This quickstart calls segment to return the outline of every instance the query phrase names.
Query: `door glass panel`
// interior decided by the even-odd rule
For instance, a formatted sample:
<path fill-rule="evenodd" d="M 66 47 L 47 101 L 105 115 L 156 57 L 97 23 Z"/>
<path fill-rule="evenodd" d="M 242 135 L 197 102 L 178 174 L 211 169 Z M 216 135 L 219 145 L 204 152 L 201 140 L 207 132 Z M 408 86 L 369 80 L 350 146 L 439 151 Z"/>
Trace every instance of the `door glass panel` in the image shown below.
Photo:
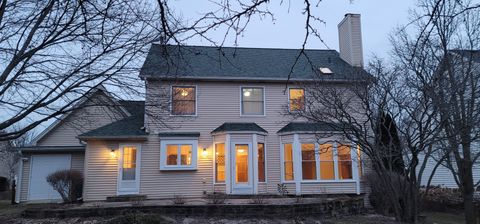
<path fill-rule="evenodd" d="M 236 163 L 236 183 L 248 183 L 248 153 L 249 149 L 248 145 L 235 145 L 236 159 L 235 157 Z"/>
<path fill-rule="evenodd" d="M 122 175 L 122 179 L 125 180 L 135 180 L 136 160 L 136 148 L 134 147 L 124 147 L 123 150 L 123 156 Z"/>

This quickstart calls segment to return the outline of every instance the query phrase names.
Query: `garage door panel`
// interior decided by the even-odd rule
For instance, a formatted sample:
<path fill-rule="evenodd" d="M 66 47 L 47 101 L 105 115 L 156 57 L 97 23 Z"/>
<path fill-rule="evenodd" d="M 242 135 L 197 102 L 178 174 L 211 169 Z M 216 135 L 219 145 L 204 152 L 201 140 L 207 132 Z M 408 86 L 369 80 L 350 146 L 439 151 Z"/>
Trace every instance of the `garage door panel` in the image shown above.
<path fill-rule="evenodd" d="M 29 200 L 50 200 L 61 199 L 60 195 L 50 186 L 46 180 L 47 176 L 52 173 L 59 170 L 70 169 L 71 165 L 71 155 L 35 155 L 31 157 L 31 168 L 30 179 L 29 196 Z"/>

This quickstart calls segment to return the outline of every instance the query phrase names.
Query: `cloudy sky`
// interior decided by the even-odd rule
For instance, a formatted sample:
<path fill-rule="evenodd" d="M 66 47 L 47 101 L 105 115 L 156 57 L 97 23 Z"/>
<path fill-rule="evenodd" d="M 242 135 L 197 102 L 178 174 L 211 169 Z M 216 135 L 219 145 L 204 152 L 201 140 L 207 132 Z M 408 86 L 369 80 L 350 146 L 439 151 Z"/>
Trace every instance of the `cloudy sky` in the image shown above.
<path fill-rule="evenodd" d="M 338 38 L 337 25 L 342 19 L 346 13 L 359 13 L 362 17 L 362 26 L 364 54 L 367 60 L 375 54 L 381 57 L 387 57 L 390 47 L 388 37 L 396 26 L 407 24 L 409 20 L 409 10 L 414 9 L 417 0 L 403 0 L 399 1 L 389 0 L 323 0 L 313 9 L 313 13 L 325 21 L 325 24 L 317 24 L 325 44 L 317 39 L 311 39 L 308 44 L 308 48 L 319 49 L 329 48 L 338 50 Z M 271 1 L 268 9 L 274 13 L 275 21 L 268 19 L 261 20 L 256 18 L 250 24 L 244 35 L 239 38 L 238 45 L 240 47 L 296 48 L 300 48 L 304 37 L 304 31 L 305 16 L 301 13 L 304 6 L 303 1 L 295 0 L 284 0 L 282 5 L 279 1 Z M 211 10 L 213 6 L 206 3 L 207 1 L 177 0 L 170 2 L 174 7 L 176 12 L 187 22 L 192 21 L 204 12 Z M 187 44 L 198 45 L 211 45 L 204 40 L 198 38 L 189 40 Z M 210 34 L 210 36 L 218 40 L 222 38 L 223 33 L 219 31 Z M 224 45 L 233 47 L 234 43 L 231 37 Z"/>

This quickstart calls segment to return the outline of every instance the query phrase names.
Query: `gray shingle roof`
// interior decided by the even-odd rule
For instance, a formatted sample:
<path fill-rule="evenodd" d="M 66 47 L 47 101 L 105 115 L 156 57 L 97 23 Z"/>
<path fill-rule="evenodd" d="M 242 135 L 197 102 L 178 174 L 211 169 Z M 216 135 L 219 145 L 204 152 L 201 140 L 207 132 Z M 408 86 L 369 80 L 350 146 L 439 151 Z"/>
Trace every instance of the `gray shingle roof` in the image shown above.
<path fill-rule="evenodd" d="M 218 127 L 210 133 L 224 132 L 233 131 L 245 131 L 260 132 L 269 133 L 264 129 L 260 127 L 260 126 L 255 123 L 223 123 L 222 125 Z"/>
<path fill-rule="evenodd" d="M 200 136 L 200 132 L 162 132 L 164 133 L 159 133 L 159 136 L 162 137 L 198 137 Z"/>
<path fill-rule="evenodd" d="M 314 79 L 347 81 L 348 80 L 364 80 L 370 77 L 363 69 L 353 67 L 339 57 L 339 53 L 334 50 L 305 50 L 306 56 L 302 54 L 295 65 L 296 57 L 300 54 L 300 49 L 279 49 L 257 48 L 241 48 L 223 47 L 220 49 L 216 47 L 163 45 L 153 44 L 144 63 L 140 73 L 140 77 L 167 78 L 174 78 L 211 79 L 286 80 L 292 69 L 291 80 L 309 80 Z M 327 67 L 334 73 L 330 75 L 323 75 L 318 72 L 320 67 Z"/>
<path fill-rule="evenodd" d="M 20 147 L 16 149 L 18 149 L 23 153 L 59 153 L 66 152 L 64 153 L 73 152 L 84 152 L 85 150 L 85 146 L 29 146 L 25 147 Z"/>
<path fill-rule="evenodd" d="M 136 137 L 143 137 L 148 134 L 142 128 L 144 125 L 144 110 L 145 106 L 144 101 L 119 101 L 132 116 L 126 118 L 109 124 L 93 130 L 89 131 L 78 136 L 80 139 L 93 138 L 107 138 Z"/>
<path fill-rule="evenodd" d="M 290 122 L 290 123 L 280 129 L 277 133 L 296 132 L 330 132 L 341 131 L 342 129 L 339 125 L 325 122 L 318 123 L 298 122 Z"/>
<path fill-rule="evenodd" d="M 480 63 L 480 50 L 451 50 L 451 51 L 460 55 L 468 59 L 470 59 L 475 62 Z"/>

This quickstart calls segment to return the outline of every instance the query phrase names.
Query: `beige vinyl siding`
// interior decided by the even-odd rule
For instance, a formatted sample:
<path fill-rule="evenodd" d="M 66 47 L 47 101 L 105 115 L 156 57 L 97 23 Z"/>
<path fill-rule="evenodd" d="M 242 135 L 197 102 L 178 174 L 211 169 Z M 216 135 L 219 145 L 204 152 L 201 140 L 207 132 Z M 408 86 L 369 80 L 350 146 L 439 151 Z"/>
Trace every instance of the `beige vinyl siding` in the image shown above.
<path fill-rule="evenodd" d="M 172 116 L 166 111 L 160 108 L 169 108 L 158 104 L 169 100 L 164 94 L 170 92 L 170 84 L 165 82 L 148 80 L 146 98 L 146 131 L 150 133 L 147 141 L 142 144 L 141 156 L 140 193 L 147 195 L 149 199 L 164 198 L 170 198 L 177 194 L 187 197 L 201 197 L 205 192 L 209 193 L 214 191 L 225 192 L 225 184 L 213 184 L 214 178 L 213 168 L 214 150 L 214 142 L 225 142 L 225 135 L 212 136 L 210 132 L 225 122 L 254 122 L 269 132 L 265 137 L 257 135 L 258 141 L 262 140 L 266 145 L 266 173 L 267 183 L 259 183 L 259 193 L 278 194 L 277 186 L 280 182 L 281 175 L 280 140 L 277 131 L 292 120 L 281 113 L 286 110 L 288 101 L 288 93 L 284 94 L 285 84 L 281 83 L 244 84 L 233 82 L 209 82 L 187 83 L 174 83 L 180 85 L 195 84 L 197 93 L 197 111 L 196 116 Z M 118 143 L 107 145 L 107 142 L 89 141 L 86 154 L 86 170 L 85 201 L 102 200 L 107 196 L 116 195 L 117 169 L 116 160 L 111 160 L 108 154 L 111 147 L 118 147 Z M 184 171 L 159 171 L 160 155 L 160 139 L 157 135 L 162 132 L 199 132 L 197 170 Z M 253 87 L 258 86 L 265 88 L 265 116 L 240 116 L 240 90 L 241 86 Z M 231 143 L 238 142 L 252 141 L 252 134 L 230 134 Z M 332 189 L 333 192 L 351 188 L 352 183 L 338 183 L 325 186 L 341 190 Z M 291 195 L 295 193 L 295 183 L 285 183 Z M 290 142 L 290 136 L 282 136 L 282 142 Z M 202 155 L 202 148 L 207 148 L 208 154 L 207 158 Z M 160 122 L 159 117 L 166 119 Z M 170 128 L 164 127 L 163 122 Z"/>
<path fill-rule="evenodd" d="M 110 154 L 111 149 L 118 149 L 119 145 L 118 142 L 94 141 L 89 141 L 85 153 L 85 172 L 84 195 L 84 200 L 86 201 L 105 200 L 107 196 L 114 196 L 117 192 L 117 180 L 118 168 L 117 163 L 118 157 L 112 158 Z"/>
<path fill-rule="evenodd" d="M 160 140 L 157 136 L 151 135 L 148 140 L 143 146 L 142 151 L 140 194 L 146 194 L 150 199 L 159 198 L 172 198 L 174 194 L 186 197 L 199 197 L 205 192 L 209 193 L 213 192 L 213 183 L 212 156 L 213 152 L 212 143 L 212 138 L 209 136 L 200 136 L 197 152 L 198 157 L 197 164 L 197 170 L 169 171 L 159 171 L 160 153 Z M 207 148 L 208 154 L 206 158 L 202 155 L 203 148 Z"/>
<path fill-rule="evenodd" d="M 80 146 L 81 144 L 77 136 L 88 131 L 95 129 L 121 119 L 125 117 L 125 114 L 115 107 L 106 106 L 107 103 L 111 105 L 114 103 L 101 91 L 90 98 L 91 102 L 86 102 L 84 107 L 82 107 L 65 118 L 54 128 L 47 133 L 47 134 L 37 141 L 37 146 Z"/>
<path fill-rule="evenodd" d="M 301 183 L 301 188 L 302 194 L 339 194 L 343 193 L 350 194 L 356 194 L 356 186 L 355 182 L 339 182 L 335 183 Z"/>

